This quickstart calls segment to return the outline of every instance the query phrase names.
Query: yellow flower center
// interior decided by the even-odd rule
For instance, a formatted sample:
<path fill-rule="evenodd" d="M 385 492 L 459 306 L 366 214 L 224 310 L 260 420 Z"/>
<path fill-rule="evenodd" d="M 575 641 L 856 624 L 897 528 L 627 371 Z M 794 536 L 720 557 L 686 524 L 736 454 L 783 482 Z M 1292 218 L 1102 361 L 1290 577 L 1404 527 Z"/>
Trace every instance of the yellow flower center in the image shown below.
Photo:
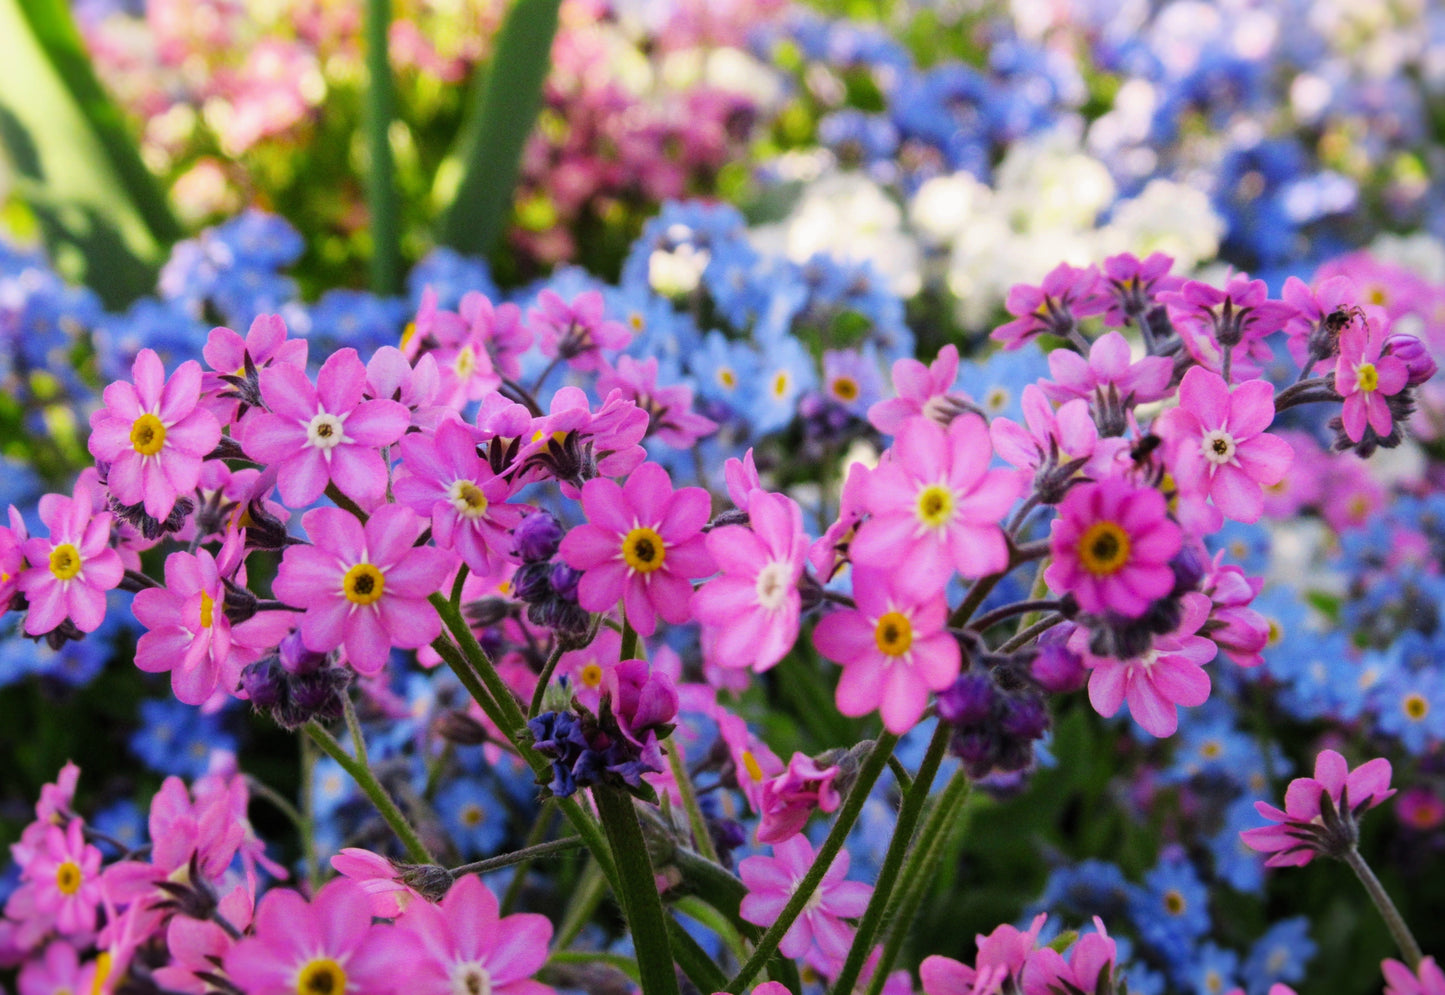
<path fill-rule="evenodd" d="M 454 362 L 454 369 L 459 379 L 465 381 L 473 375 L 477 366 L 477 359 L 474 351 L 469 344 L 458 352 Z"/>
<path fill-rule="evenodd" d="M 924 488 L 918 493 L 916 511 L 917 517 L 922 524 L 930 528 L 939 528 L 947 524 L 953 517 L 954 505 L 954 494 L 947 488 L 937 483 Z"/>
<path fill-rule="evenodd" d="M 580 682 L 588 688 L 596 689 L 601 686 L 603 678 L 603 668 L 594 662 L 585 665 L 579 672 L 578 677 Z"/>
<path fill-rule="evenodd" d="M 645 527 L 636 527 L 629 532 L 623 540 L 622 549 L 623 559 L 632 570 L 641 573 L 650 573 L 660 568 L 665 560 L 666 548 L 661 536 L 653 529 Z"/>
<path fill-rule="evenodd" d="M 1426 717 L 1430 710 L 1429 702 L 1421 695 L 1417 693 L 1411 693 L 1405 697 L 1402 707 L 1407 717 L 1414 721 L 1419 721 Z"/>
<path fill-rule="evenodd" d="M 61 893 L 68 896 L 74 894 L 80 889 L 83 879 L 81 868 L 72 861 L 64 861 L 56 870 L 56 884 Z"/>
<path fill-rule="evenodd" d="M 900 656 L 907 652 L 911 645 L 913 636 L 910 620 L 904 615 L 897 612 L 889 612 L 879 619 L 875 628 L 875 641 L 880 651 L 891 656 Z"/>
<path fill-rule="evenodd" d="M 1166 912 L 1172 916 L 1177 916 L 1182 914 L 1186 908 L 1186 902 L 1183 896 L 1179 891 L 1171 889 L 1164 894 L 1164 904 Z"/>
<path fill-rule="evenodd" d="M 144 456 L 154 455 L 160 452 L 164 445 L 166 436 L 165 426 L 155 414 L 145 413 L 134 421 L 130 436 L 134 450 Z"/>
<path fill-rule="evenodd" d="M 1379 374 L 1373 363 L 1365 363 L 1356 367 L 1357 385 L 1361 391 L 1372 392 L 1378 389 L 1379 383 Z"/>
<path fill-rule="evenodd" d="M 64 543 L 55 547 L 50 553 L 49 566 L 52 573 L 58 580 L 67 581 L 75 577 L 82 571 L 82 560 L 78 550 L 73 544 Z"/>
<path fill-rule="evenodd" d="M 343 579 L 342 585 L 345 596 L 353 603 L 364 606 L 372 604 L 381 598 L 384 590 L 384 576 L 378 568 L 368 563 L 360 563 L 349 569 Z"/>
<path fill-rule="evenodd" d="M 479 804 L 475 803 L 470 803 L 463 807 L 460 814 L 461 822 L 469 828 L 474 828 L 482 824 L 485 820 L 485 812 Z"/>
<path fill-rule="evenodd" d="M 402 333 L 399 344 L 401 349 L 405 349 L 416 333 L 416 326 L 415 322 L 409 322 Z"/>
<path fill-rule="evenodd" d="M 742 759 L 746 772 L 754 783 L 761 783 L 764 779 L 764 774 L 756 758 L 752 752 L 745 750 L 742 754 Z"/>
<path fill-rule="evenodd" d="M 834 396 L 842 401 L 849 402 L 857 399 L 860 393 L 860 388 L 857 382 L 850 377 L 841 376 L 834 379 L 832 386 Z"/>
<path fill-rule="evenodd" d="M 204 628 L 211 628 L 213 623 L 214 599 L 206 592 L 202 590 L 199 615 L 200 625 Z"/>
<path fill-rule="evenodd" d="M 1079 541 L 1077 553 L 1085 569 L 1095 576 L 1108 576 L 1115 573 L 1127 564 L 1130 554 L 1130 541 L 1126 532 L 1116 523 L 1109 521 L 1100 521 L 1090 526 Z"/>
<path fill-rule="evenodd" d="M 634 334 L 639 334 L 645 329 L 646 323 L 644 316 L 640 313 L 636 312 L 632 312 L 629 316 L 628 322 Z"/>
<path fill-rule="evenodd" d="M 735 387 L 737 383 L 737 378 L 735 372 L 729 368 L 720 368 L 717 374 L 717 378 L 720 384 L 726 388 L 731 389 Z"/>
<path fill-rule="evenodd" d="M 489 502 L 482 490 L 471 480 L 460 479 L 453 482 L 448 491 L 448 500 L 455 510 L 464 517 L 471 519 L 479 518 L 488 510 Z"/>
<path fill-rule="evenodd" d="M 326 958 L 319 958 L 310 961 L 302 967 L 297 976 L 296 991 L 298 995 L 342 995 L 346 988 L 347 976 L 342 967 L 333 960 Z"/>
<path fill-rule="evenodd" d="M 772 386 L 772 392 L 775 397 L 781 398 L 786 394 L 789 384 L 789 378 L 786 372 L 779 372 L 774 378 Z"/>

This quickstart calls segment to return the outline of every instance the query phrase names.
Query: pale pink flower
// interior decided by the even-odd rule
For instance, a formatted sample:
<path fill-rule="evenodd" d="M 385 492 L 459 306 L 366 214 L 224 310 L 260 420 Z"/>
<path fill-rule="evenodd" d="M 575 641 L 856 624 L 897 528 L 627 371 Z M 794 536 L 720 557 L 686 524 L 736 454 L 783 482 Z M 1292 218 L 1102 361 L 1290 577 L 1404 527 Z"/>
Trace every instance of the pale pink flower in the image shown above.
<path fill-rule="evenodd" d="M 841 961 L 847 954 L 855 931 L 842 920 L 859 917 L 864 913 L 873 889 L 867 884 L 846 880 L 850 859 L 847 850 L 842 850 L 828 868 L 809 902 L 783 937 L 778 949 L 785 957 L 800 958 L 815 944 L 828 960 Z M 741 861 L 737 871 L 749 891 L 740 904 L 740 915 L 748 922 L 765 927 L 772 925 L 815 860 L 813 847 L 803 835 L 797 835 L 773 847 L 773 856 L 754 856 Z"/>
<path fill-rule="evenodd" d="M 895 361 L 892 370 L 892 381 L 897 397 L 875 403 L 868 411 L 868 420 L 880 432 L 894 436 L 908 419 L 915 416 L 924 416 L 945 425 L 972 402 L 966 393 L 953 391 L 957 376 L 959 357 L 957 347 L 951 343 L 942 348 L 933 362 L 926 366 L 916 359 L 905 358 Z"/>

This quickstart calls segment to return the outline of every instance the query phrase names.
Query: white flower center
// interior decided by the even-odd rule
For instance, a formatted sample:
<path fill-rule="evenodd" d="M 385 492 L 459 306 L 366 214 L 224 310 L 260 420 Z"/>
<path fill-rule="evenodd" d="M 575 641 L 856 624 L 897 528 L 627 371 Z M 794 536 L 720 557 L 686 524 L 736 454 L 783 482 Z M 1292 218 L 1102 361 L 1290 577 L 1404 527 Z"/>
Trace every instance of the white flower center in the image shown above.
<path fill-rule="evenodd" d="M 480 962 L 470 961 L 454 964 L 451 974 L 451 995 L 490 995 L 492 988 L 490 974 Z"/>
<path fill-rule="evenodd" d="M 791 570 L 787 563 L 779 561 L 769 561 L 758 573 L 756 583 L 757 602 L 762 607 L 770 611 L 779 610 L 784 604 L 791 586 Z"/>
<path fill-rule="evenodd" d="M 329 450 L 347 440 L 344 434 L 344 419 L 324 411 L 320 411 L 312 418 L 307 427 L 307 439 L 308 445 L 324 450 Z"/>
<path fill-rule="evenodd" d="M 1237 446 L 1231 434 L 1221 428 L 1205 433 L 1201 440 L 1201 451 L 1208 462 L 1215 465 L 1224 465 L 1233 463 Z"/>
<path fill-rule="evenodd" d="M 467 479 L 458 479 L 451 484 L 446 493 L 446 499 L 459 514 L 468 519 L 476 519 L 486 514 L 489 503 L 485 495 L 475 482 Z"/>

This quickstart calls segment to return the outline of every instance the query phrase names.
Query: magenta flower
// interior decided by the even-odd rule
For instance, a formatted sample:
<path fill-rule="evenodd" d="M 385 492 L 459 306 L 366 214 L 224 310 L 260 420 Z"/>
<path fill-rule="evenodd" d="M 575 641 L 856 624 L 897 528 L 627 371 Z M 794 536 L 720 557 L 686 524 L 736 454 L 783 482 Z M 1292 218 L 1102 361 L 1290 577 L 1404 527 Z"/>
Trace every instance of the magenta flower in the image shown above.
<path fill-rule="evenodd" d="M 53 925 L 60 934 L 67 936 L 83 936 L 95 930 L 102 893 L 100 872 L 102 855 L 96 847 L 85 842 L 83 820 L 74 817 L 64 829 L 57 825 L 46 825 L 42 844 L 22 870 L 22 889 L 28 896 L 33 915 Z M 20 890 L 10 900 L 16 903 Z"/>
<path fill-rule="evenodd" d="M 836 692 L 838 708 L 845 715 L 858 717 L 879 709 L 886 729 L 900 735 L 917 724 L 927 706 L 928 692 L 947 688 L 961 670 L 961 655 L 957 641 L 946 630 L 948 606 L 941 587 L 923 596 L 907 585 L 896 572 L 857 566 L 853 586 L 856 609 L 838 611 L 824 617 L 815 628 L 813 640 L 820 653 L 845 667 Z"/>
<path fill-rule="evenodd" d="M 606 477 L 620 477 L 631 472 L 646 460 L 646 450 L 639 444 L 650 427 L 649 414 L 616 390 L 611 391 L 596 412 L 591 411 L 587 394 L 577 387 L 565 386 L 554 393 L 547 416 L 530 420 L 524 436 L 531 441 L 522 446 L 514 461 L 522 467 L 518 482 L 528 482 L 549 477 L 557 479 L 565 496 L 575 499 L 580 495 L 580 487 L 591 473 Z M 485 432 L 506 437 L 506 432 L 493 430 L 479 415 L 478 422 Z M 499 411 L 497 421 L 511 422 L 514 412 Z"/>
<path fill-rule="evenodd" d="M 1445 975 L 1433 956 L 1426 956 L 1420 960 L 1417 971 L 1412 972 L 1408 966 L 1394 959 L 1385 959 L 1380 965 L 1386 984 L 1384 995 L 1445 995 Z"/>
<path fill-rule="evenodd" d="M 1111 256 L 1104 261 L 1100 291 L 1108 293 L 1109 305 L 1104 317 L 1105 324 L 1112 327 L 1124 326 L 1132 321 L 1140 321 L 1156 304 L 1157 295 L 1178 289 L 1184 283 L 1184 278 L 1170 273 L 1174 259 L 1163 253 L 1155 252 L 1142 261 L 1128 253 Z"/>
<path fill-rule="evenodd" d="M 413 649 L 425 646 L 439 634 L 441 622 L 426 596 L 441 588 L 455 561 L 440 549 L 414 546 L 423 524 L 410 509 L 393 504 L 378 508 L 363 527 L 352 514 L 336 508 L 315 508 L 303 517 L 303 524 L 314 545 L 287 547 L 273 587 L 277 598 L 307 610 L 299 622 L 303 642 L 312 652 L 326 652 L 344 645 L 348 661 L 360 674 L 376 674 L 385 665 L 392 646 Z"/>
<path fill-rule="evenodd" d="M 1211 690 L 1210 679 L 1202 667 L 1214 658 L 1218 649 L 1212 640 L 1196 634 L 1209 618 L 1211 604 L 1208 597 L 1191 592 L 1182 599 L 1182 616 L 1178 628 L 1171 634 L 1155 636 L 1149 649 L 1141 656 L 1125 660 L 1094 656 L 1088 652 L 1088 630 L 1080 628 L 1071 640 L 1072 648 L 1083 655 L 1090 670 L 1088 690 L 1090 702 L 1101 715 L 1111 718 L 1127 700 L 1130 715 L 1150 734 L 1161 738 L 1174 734 L 1178 724 L 1177 706 L 1199 706 L 1207 700 Z"/>
<path fill-rule="evenodd" d="M 1294 451 L 1284 439 L 1264 432 L 1275 416 L 1273 385 L 1263 380 L 1247 380 L 1232 391 L 1222 377 L 1198 366 L 1187 371 L 1179 388 L 1180 405 L 1161 418 L 1160 432 L 1171 440 L 1172 468 L 1179 489 L 1210 498 L 1222 513 L 1240 522 L 1255 523 L 1264 511 L 1264 488 L 1281 482 L 1290 466 Z"/>
<path fill-rule="evenodd" d="M 915 416 L 924 416 L 945 425 L 972 401 L 964 392 L 953 392 L 959 363 L 958 348 L 950 343 L 941 349 L 932 364 L 926 366 L 916 359 L 905 358 L 895 361 L 892 370 L 892 381 L 897 397 L 878 402 L 869 409 L 868 419 L 875 428 L 888 435 L 895 435 L 908 419 Z"/>
<path fill-rule="evenodd" d="M 18 975 L 18 995 L 59 995 L 63 993 L 84 993 L 100 989 L 92 988 L 98 965 L 94 962 L 81 965 L 76 947 L 62 939 L 49 943 L 40 957 L 26 960 Z"/>
<path fill-rule="evenodd" d="M 537 306 L 528 313 L 528 320 L 538 333 L 538 347 L 544 356 L 565 360 L 577 371 L 597 371 L 602 365 L 601 349 L 618 350 L 628 347 L 632 339 L 632 331 L 620 322 L 604 319 L 604 299 L 599 291 L 588 291 L 579 295 L 569 304 L 553 291 L 544 289 L 537 299 Z"/>
<path fill-rule="evenodd" d="M 1093 921 L 1096 931 L 1079 937 L 1070 948 L 1067 962 L 1055 948 L 1047 946 L 1031 952 L 1028 956 L 1022 976 L 1023 995 L 1052 995 L 1059 991 L 1093 992 L 1110 990 L 1117 954 L 1117 944 L 1108 935 L 1101 918 L 1095 916 Z"/>
<path fill-rule="evenodd" d="M 1358 838 L 1357 817 L 1366 809 L 1376 807 L 1396 792 L 1389 786 L 1393 769 L 1387 759 L 1376 758 L 1351 771 L 1343 757 L 1334 750 L 1324 750 L 1317 757 L 1314 777 L 1293 779 L 1286 790 L 1284 811 L 1262 801 L 1256 802 L 1256 811 L 1275 824 L 1242 831 L 1241 838 L 1251 849 L 1271 855 L 1265 866 L 1305 866 L 1317 855 L 1341 858 L 1353 848 Z"/>
<path fill-rule="evenodd" d="M 1321 280 L 1312 288 L 1297 277 L 1290 276 L 1282 288 L 1282 300 L 1296 308 L 1296 313 L 1285 325 L 1288 352 L 1302 370 L 1308 363 L 1310 373 L 1323 373 L 1339 349 L 1339 335 L 1349 324 L 1364 319 L 1366 314 L 1354 281 L 1344 275 Z M 1384 311 L 1371 305 L 1377 322 L 1385 319 Z"/>
<path fill-rule="evenodd" d="M 623 735 L 635 745 L 647 748 L 655 747 L 656 740 L 670 734 L 678 712 L 679 700 L 677 689 L 672 679 L 661 667 L 650 667 L 647 661 L 630 659 L 607 668 L 604 675 L 604 688 L 611 701 L 611 707 Z"/>
<path fill-rule="evenodd" d="M 472 570 L 485 575 L 493 571 L 493 560 L 507 559 L 512 543 L 509 531 L 521 521 L 525 507 L 506 503 L 516 487 L 494 472 L 478 454 L 475 432 L 460 421 L 448 420 L 439 425 L 434 435 L 423 432 L 409 434 L 401 440 L 400 448 L 404 463 L 394 487 L 397 502 L 430 519 L 434 541 L 441 549 L 454 549 Z"/>
<path fill-rule="evenodd" d="M 397 960 L 386 936 L 389 926 L 374 926 L 364 890 L 348 879 L 338 878 L 324 886 L 309 903 L 291 889 L 274 889 L 262 897 L 255 913 L 254 934 L 239 941 L 225 955 L 224 966 L 229 979 L 247 995 L 295 995 L 299 992 L 338 995 L 390 995 L 398 990 Z M 409 972 L 405 980 L 410 983 L 415 976 Z"/>
<path fill-rule="evenodd" d="M 169 517 L 178 495 L 195 489 L 203 461 L 221 439 L 221 427 L 215 416 L 199 406 L 202 370 L 196 361 L 184 362 L 167 381 L 162 362 L 153 350 L 144 349 L 137 354 L 132 370 L 134 385 L 116 381 L 104 391 L 105 408 L 91 415 L 92 432 L 87 446 L 97 461 L 109 464 L 106 479 L 110 491 L 122 505 L 144 505 L 146 514 L 161 521 Z"/>
<path fill-rule="evenodd" d="M 1403 391 L 1408 384 L 1409 372 L 1404 362 L 1396 356 L 1383 352 L 1384 338 L 1375 324 L 1367 322 L 1350 325 L 1340 336 L 1340 351 L 1335 370 L 1335 388 L 1344 399 L 1342 415 L 1344 430 L 1352 442 L 1360 442 L 1364 437 L 1366 425 L 1382 438 L 1391 434 L 1394 419 L 1385 398 Z"/>
<path fill-rule="evenodd" d="M 275 364 L 260 373 L 261 394 L 270 411 L 248 417 L 242 426 L 242 444 L 251 459 L 276 466 L 280 491 L 287 504 L 300 508 L 317 501 L 331 480 L 347 495 L 370 510 L 386 496 L 387 467 L 378 449 L 397 441 L 410 423 L 410 412 L 399 402 L 384 399 L 362 400 L 367 373 L 354 348 L 339 350 L 325 361 L 314 386 L 304 372 L 286 364 Z"/>
<path fill-rule="evenodd" d="M 1114 612 L 1132 618 L 1140 617 L 1154 600 L 1170 593 L 1175 579 L 1168 562 L 1181 550 L 1182 529 L 1168 518 L 1164 497 L 1156 490 L 1146 487 L 1137 488 L 1119 477 L 1073 487 L 1059 507 L 1059 516 L 1051 523 L 1051 561 L 1045 572 L 1045 580 L 1056 592 L 1074 594 L 1083 610 L 1094 613 Z"/>
<path fill-rule="evenodd" d="M 460 992 L 477 992 L 492 995 L 551 995 L 553 989 L 531 978 L 546 962 L 553 928 L 547 918 L 539 914 L 521 913 L 500 917 L 497 898 L 475 875 L 464 876 L 454 883 L 438 905 L 418 900 L 409 904 L 388 941 L 394 974 L 397 965 L 406 964 L 404 990 L 410 995 L 455 995 Z"/>
<path fill-rule="evenodd" d="M 873 888 L 863 883 L 846 880 L 850 859 L 848 852 L 842 849 L 824 875 L 816 890 L 779 945 L 779 950 L 785 957 L 796 958 L 805 955 L 814 944 L 829 961 L 840 961 L 848 954 L 854 930 L 842 920 L 860 917 L 865 911 Z M 797 835 L 773 847 L 773 856 L 752 856 L 740 862 L 738 872 L 748 890 L 740 905 L 741 918 L 763 927 L 772 925 L 814 862 L 814 851 L 805 836 Z"/>
<path fill-rule="evenodd" d="M 1000 522 L 1021 491 L 1021 482 L 1016 472 L 988 467 L 994 453 L 984 420 L 968 414 L 954 419 L 946 429 L 926 418 L 912 418 L 900 430 L 891 451 L 891 459 L 875 468 L 868 483 L 868 508 L 873 517 L 861 526 L 849 552 L 854 564 L 887 567 L 907 562 L 911 581 L 921 588 L 941 588 L 954 570 L 971 579 L 1006 569 L 1009 559 L 1008 547 Z"/>
<path fill-rule="evenodd" d="M 247 364 L 257 371 L 276 363 L 286 364 L 300 370 L 305 370 L 308 353 L 308 342 L 304 339 L 288 339 L 285 322 L 279 314 L 263 314 L 255 317 L 244 338 L 228 327 L 217 327 L 212 329 L 202 350 L 203 357 L 211 369 L 203 374 L 201 382 L 204 404 L 223 422 L 232 422 L 249 392 L 246 387 L 237 384 L 236 379 L 247 379 Z"/>
<path fill-rule="evenodd" d="M 777 844 L 799 834 L 814 811 L 834 812 L 842 801 L 834 782 L 840 772 L 837 766 L 822 767 L 811 757 L 795 751 L 785 771 L 762 782 L 759 809 L 761 817 L 757 832 L 758 843 Z"/>
<path fill-rule="evenodd" d="M 1103 313 L 1108 307 L 1108 298 L 1096 292 L 1101 275 L 1095 267 L 1079 268 L 1061 263 L 1045 277 L 1041 286 L 1014 285 L 1008 293 L 1005 307 L 1016 319 L 995 329 L 990 336 L 1009 350 L 1017 349 L 1044 331 L 1064 338 L 1077 333 L 1077 318 Z"/>
<path fill-rule="evenodd" d="M 692 613 L 702 626 L 705 655 L 710 663 L 729 668 L 749 667 L 760 673 L 772 667 L 789 652 L 798 634 L 801 603 L 798 588 L 808 547 L 799 506 L 786 496 L 756 489 L 747 500 L 751 529 L 737 524 L 711 530 L 705 541 L 711 556 L 721 565 L 722 575 L 707 582 L 693 594 Z"/>
<path fill-rule="evenodd" d="M 24 627 L 26 634 L 40 636 L 57 628 L 67 617 L 83 632 L 94 632 L 104 619 L 106 603 L 105 592 L 119 585 L 125 571 L 119 554 L 109 546 L 112 518 L 109 513 L 94 514 L 91 494 L 85 484 L 80 483 L 73 497 L 47 493 L 40 499 L 38 509 L 41 520 L 49 528 L 49 538 L 29 538 L 22 547 L 30 567 L 20 574 L 18 585 L 28 598 L 29 608 Z"/>
<path fill-rule="evenodd" d="M 625 355 L 618 358 L 615 368 L 604 362 L 596 383 L 596 391 L 605 397 L 615 391 L 623 398 L 632 401 L 649 415 L 648 433 L 674 449 L 690 449 L 702 438 L 712 434 L 718 427 L 716 422 L 693 411 L 693 389 L 683 384 L 659 385 L 657 381 L 659 366 L 657 358 L 651 357 L 641 361 Z"/>
<path fill-rule="evenodd" d="M 1164 304 L 1190 355 L 1202 366 L 1221 373 L 1225 353 L 1231 350 L 1232 373 L 1244 378 L 1257 377 L 1272 355 L 1264 337 L 1282 327 L 1296 315 L 1296 308 L 1286 302 L 1269 300 L 1267 286 L 1263 280 L 1250 280 L 1245 274 L 1234 274 L 1223 290 L 1199 281 L 1188 281 L 1178 291 L 1161 294 L 1158 299 Z"/>
<path fill-rule="evenodd" d="M 622 600 L 628 621 L 640 635 L 652 635 L 659 615 L 673 625 L 690 620 L 691 579 L 711 574 L 717 567 L 707 549 L 702 529 L 710 517 L 711 499 L 703 488 L 687 487 L 674 491 L 666 471 L 655 463 L 644 463 L 631 473 L 623 487 L 605 477 L 591 480 L 583 486 L 581 500 L 589 523 L 570 530 L 558 549 L 561 558 L 571 567 L 584 571 L 577 590 L 579 605 L 591 612 L 607 611 Z"/>
<path fill-rule="evenodd" d="M 467 324 L 472 334 L 483 342 L 489 351 L 495 367 L 501 376 L 515 380 L 521 375 L 519 358 L 533 344 L 534 332 L 523 320 L 522 312 L 517 305 L 509 303 L 494 305 L 489 298 L 477 291 L 470 291 L 462 296 L 458 306 L 458 314 Z"/>
<path fill-rule="evenodd" d="M 220 686 L 229 691 L 237 687 L 242 666 L 258 656 L 258 651 L 275 645 L 290 632 L 293 619 L 291 612 L 263 611 L 233 628 L 224 611 L 225 588 L 214 556 L 203 548 L 194 555 L 179 551 L 168 556 L 165 566 L 166 587 L 141 590 L 132 602 L 135 616 L 148 630 L 137 641 L 135 661 L 138 668 L 149 673 L 171 672 L 173 692 L 180 701 L 194 705 L 204 704 Z"/>

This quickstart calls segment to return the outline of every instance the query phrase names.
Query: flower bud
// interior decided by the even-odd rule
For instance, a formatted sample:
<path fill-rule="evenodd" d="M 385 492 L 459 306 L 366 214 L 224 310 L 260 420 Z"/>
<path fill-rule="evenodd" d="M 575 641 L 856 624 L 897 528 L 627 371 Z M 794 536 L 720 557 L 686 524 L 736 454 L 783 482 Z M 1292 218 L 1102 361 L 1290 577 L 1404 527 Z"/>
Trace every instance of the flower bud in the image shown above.
<path fill-rule="evenodd" d="M 550 560 L 556 553 L 564 533 L 562 526 L 553 515 L 544 510 L 525 517 L 513 531 L 513 551 L 524 563 L 531 564 Z"/>
<path fill-rule="evenodd" d="M 278 649 L 278 658 L 281 666 L 290 674 L 306 674 L 316 671 L 326 663 L 328 654 L 315 652 L 307 649 L 301 636 L 300 631 L 296 630 L 281 640 Z"/>
<path fill-rule="evenodd" d="M 1417 337 L 1402 333 L 1395 333 L 1386 338 L 1384 353 L 1400 358 L 1407 368 L 1408 386 L 1418 386 L 1431 379 L 1437 370 L 1437 364 L 1430 355 L 1424 343 Z"/>
<path fill-rule="evenodd" d="M 240 677 L 240 689 L 251 702 L 254 708 L 259 711 L 272 709 L 281 703 L 286 694 L 285 673 L 279 665 L 275 657 L 267 657 L 248 664 L 242 671 Z"/>

